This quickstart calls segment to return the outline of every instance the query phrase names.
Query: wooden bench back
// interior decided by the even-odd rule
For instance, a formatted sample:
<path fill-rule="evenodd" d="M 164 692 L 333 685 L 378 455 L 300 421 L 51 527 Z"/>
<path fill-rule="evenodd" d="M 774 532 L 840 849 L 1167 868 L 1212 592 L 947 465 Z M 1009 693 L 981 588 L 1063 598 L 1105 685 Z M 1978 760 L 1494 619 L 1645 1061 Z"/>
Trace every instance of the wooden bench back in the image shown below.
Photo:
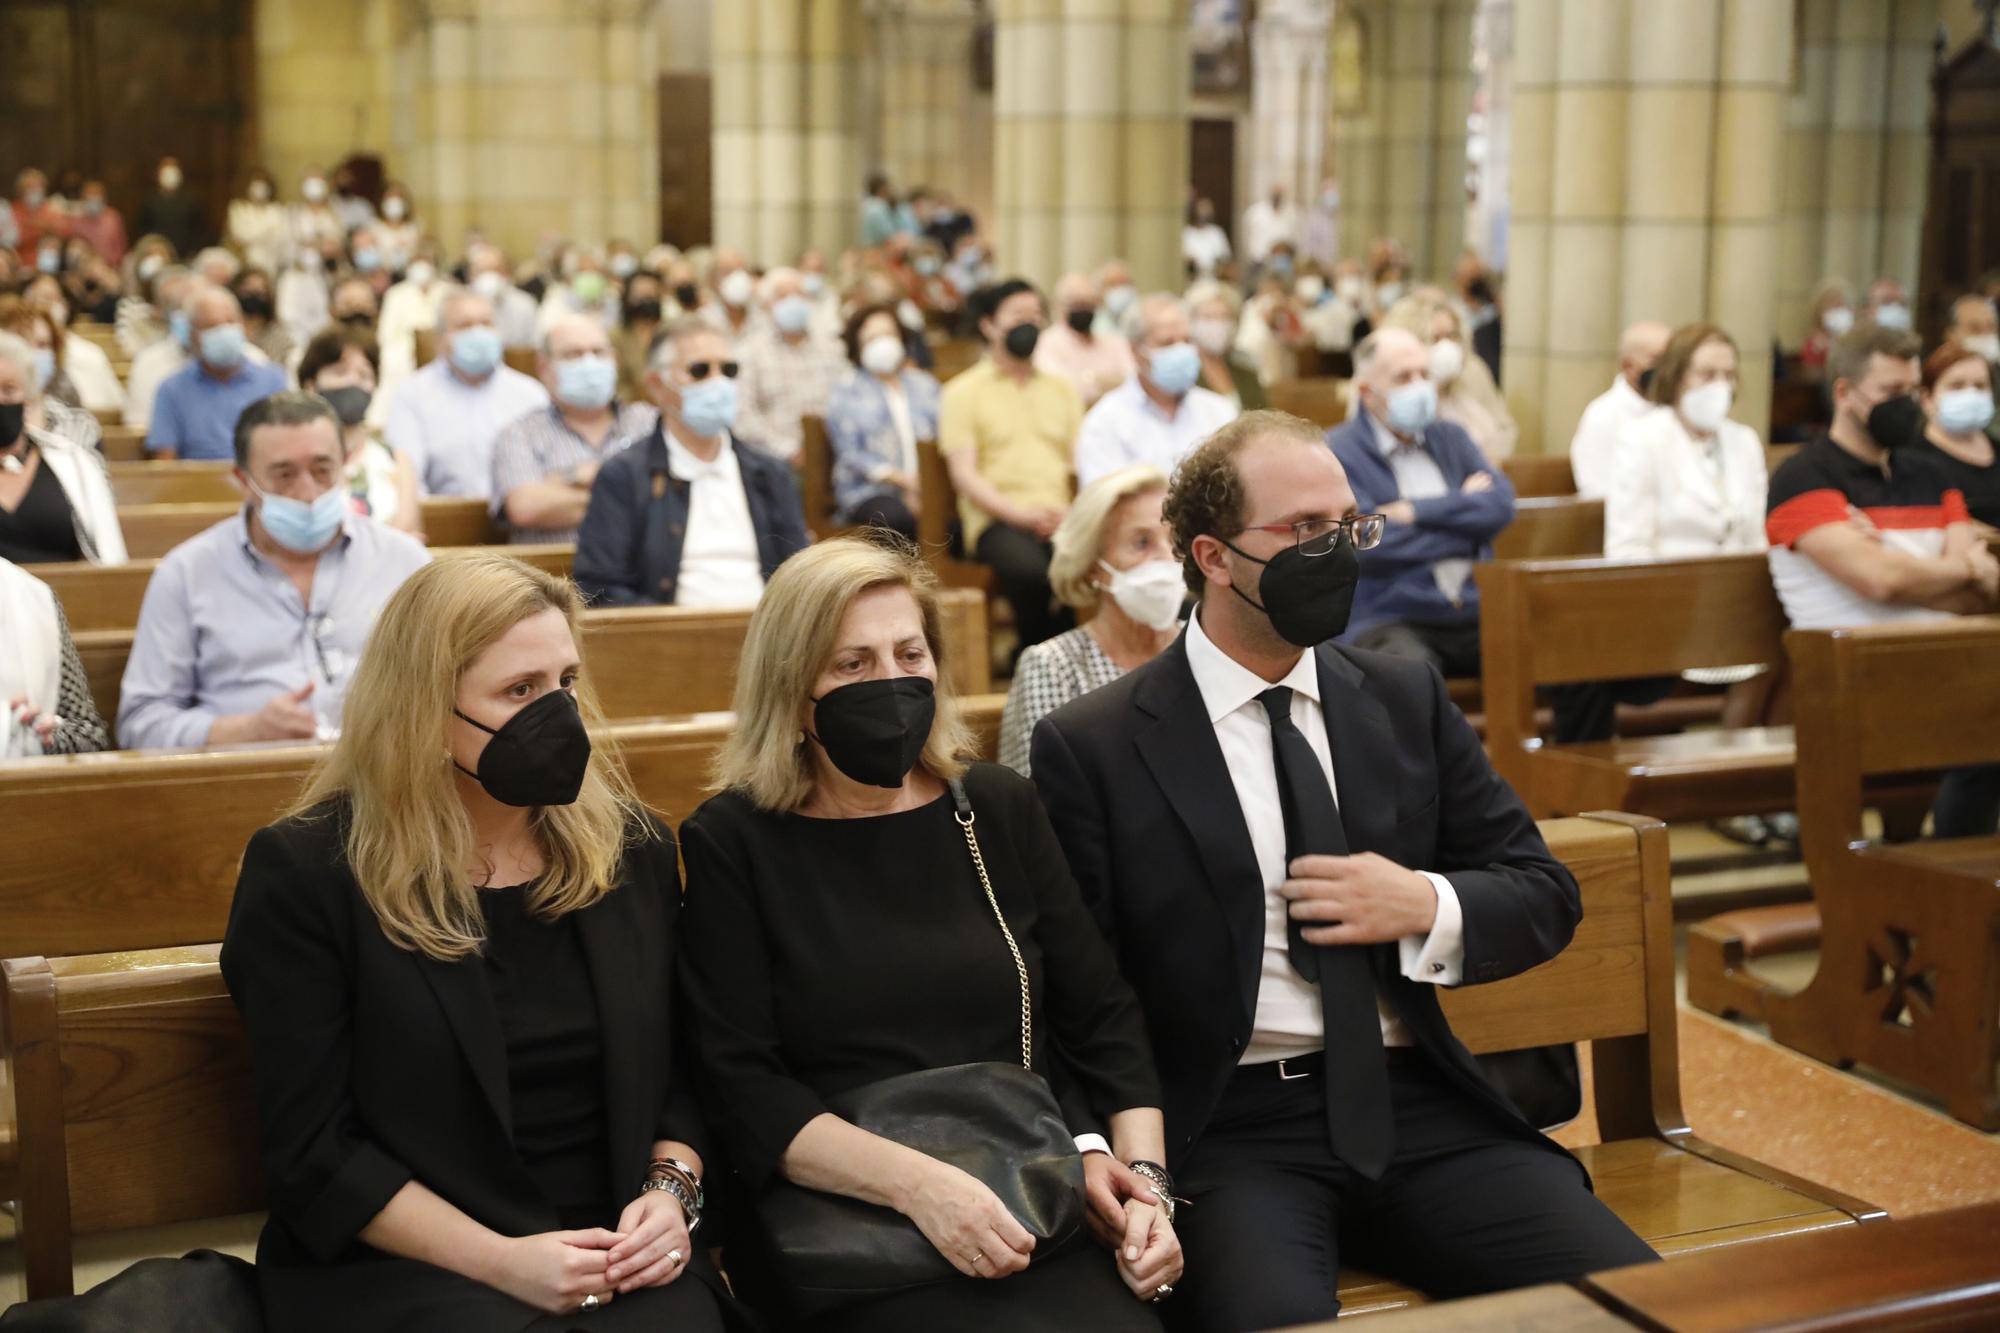
<path fill-rule="evenodd" d="M 1541 454 L 1515 455 L 1502 463 L 1502 470 L 1513 486 L 1518 499 L 1573 496 L 1577 493 L 1570 461 L 1566 453 Z"/>
<path fill-rule="evenodd" d="M 24 1182 L 23 1230 L 31 1296 L 57 1294 L 69 1280 L 69 1235 L 252 1211 L 262 1206 L 253 1103 L 240 1024 L 218 973 L 219 945 L 208 944 L 135 955 L 12 959 L 5 963 L 5 1011 L 16 1060 Z M 1476 1051 L 1591 1039 L 1598 1115 L 1606 1137 L 1640 1137 L 1683 1130 L 1677 1099 L 1674 982 L 1664 826 L 1649 821 L 1611 816 L 1553 821 L 1542 826 L 1551 848 L 1577 875 L 1584 901 L 1583 925 L 1564 954 L 1523 976 L 1445 995 L 1453 1026 Z"/>
<path fill-rule="evenodd" d="M 977 339 L 951 339 L 932 345 L 933 366 L 932 373 L 942 383 L 971 368 L 985 355 L 986 346 Z"/>
<path fill-rule="evenodd" d="M 1541 560 L 1602 555 L 1604 548 L 1604 508 L 1602 500 L 1568 496 L 1516 499 L 1514 520 L 1494 539 L 1494 558 L 1501 560 Z"/>
<path fill-rule="evenodd" d="M 2000 617 L 1972 617 L 1947 621 L 1834 630 L 1792 630 L 1784 639 L 1792 669 L 1801 830 L 1818 846 L 1838 848 L 1863 838 L 1864 789 L 1870 776 L 1917 773 L 2000 761 Z"/>
<path fill-rule="evenodd" d="M 184 541 L 231 517 L 241 507 L 241 499 L 215 502 L 120 505 L 118 515 L 130 557 L 135 559 L 163 556 Z M 424 530 L 429 544 L 440 546 L 467 546 L 490 545 L 504 540 L 485 501 L 477 498 L 427 497 L 421 501 Z"/>
<path fill-rule="evenodd" d="M 801 418 L 802 438 L 799 473 L 805 524 L 816 539 L 823 540 L 837 530 L 833 484 L 833 452 L 823 416 L 807 415 Z"/>
<path fill-rule="evenodd" d="M 253 831 L 270 822 L 291 802 L 323 746 L 287 746 L 208 753 L 86 755 L 0 764 L 0 800 L 14 833 L 8 857 L 0 858 L 0 957 L 36 954 L 55 956 L 208 942 L 220 939 L 241 853 Z M 708 763 L 734 720 L 725 715 L 617 723 L 603 734 L 622 756 L 644 801 L 677 824 L 705 798 Z M 984 755 L 994 755 L 1002 696 L 983 694 L 965 700 L 967 713 Z"/>
<path fill-rule="evenodd" d="M 144 459 L 145 428 L 134 425 L 107 426 L 102 427 L 102 450 L 107 462 L 135 462 Z"/>
<path fill-rule="evenodd" d="M 1351 413 L 1351 381 L 1329 378 L 1281 378 L 1267 387 L 1271 409 L 1298 416 L 1329 430 L 1345 422 Z"/>
<path fill-rule="evenodd" d="M 114 502 L 121 507 L 164 504 L 226 504 L 235 506 L 245 498 L 233 479 L 231 463 L 210 461 L 130 462 L 113 461 L 107 465 Z"/>

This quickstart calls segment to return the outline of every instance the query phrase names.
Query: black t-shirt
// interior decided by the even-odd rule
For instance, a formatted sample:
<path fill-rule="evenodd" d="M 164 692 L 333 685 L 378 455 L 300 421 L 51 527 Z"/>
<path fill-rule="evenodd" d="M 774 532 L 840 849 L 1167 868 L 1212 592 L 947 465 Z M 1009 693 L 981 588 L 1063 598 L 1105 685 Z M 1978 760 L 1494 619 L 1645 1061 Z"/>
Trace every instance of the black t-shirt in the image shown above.
<path fill-rule="evenodd" d="M 76 561 L 83 558 L 68 497 L 45 459 L 36 459 L 35 473 L 17 508 L 11 511 L 0 506 L 0 557 L 18 564 Z"/>
<path fill-rule="evenodd" d="M 1993 527 L 2000 527 L 2000 462 L 1984 466 L 1970 464 L 1948 453 L 1926 440 L 1921 447 L 1921 453 L 1933 463 L 1949 485 L 1963 494 L 1966 507 L 1973 519 Z"/>

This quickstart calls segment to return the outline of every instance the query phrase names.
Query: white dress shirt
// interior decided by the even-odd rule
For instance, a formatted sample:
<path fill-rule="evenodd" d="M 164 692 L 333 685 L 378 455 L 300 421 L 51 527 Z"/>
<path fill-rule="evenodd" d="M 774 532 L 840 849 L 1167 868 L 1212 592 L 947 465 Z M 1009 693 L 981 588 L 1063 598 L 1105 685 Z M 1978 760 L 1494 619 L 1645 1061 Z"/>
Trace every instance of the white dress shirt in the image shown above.
<path fill-rule="evenodd" d="M 1204 440 L 1236 417 L 1238 411 L 1227 397 L 1199 385 L 1189 389 L 1170 418 L 1147 393 L 1136 374 L 1100 398 L 1084 416 L 1075 447 L 1074 462 L 1079 490 L 1118 468 L 1147 463 L 1170 475 L 1184 458 Z"/>
<path fill-rule="evenodd" d="M 1185 638 L 1189 665 L 1215 731 L 1265 886 L 1265 935 L 1262 968 L 1251 1038 L 1240 1063 L 1263 1063 L 1320 1050 L 1325 1039 L 1320 990 L 1291 967 L 1288 939 L 1289 903 L 1277 890 L 1287 876 L 1286 839 L 1270 721 L 1257 697 L 1274 686 L 1226 655 L 1207 638 L 1197 615 L 1189 620 Z M 1461 979 L 1464 961 L 1462 910 L 1453 885 L 1441 874 L 1421 870 L 1437 892 L 1436 918 L 1429 934 L 1398 940 L 1400 972 L 1413 982 L 1455 986 Z M 1292 689 L 1292 719 L 1317 756 L 1338 805 L 1339 797 L 1321 701 L 1315 652 L 1306 651 L 1279 685 Z M 1378 996 L 1378 1009 L 1384 1046 L 1410 1046 L 1411 1036 L 1391 1008 Z"/>
<path fill-rule="evenodd" d="M 1622 373 L 1615 377 L 1610 388 L 1587 405 L 1580 419 L 1570 447 L 1573 478 L 1578 494 L 1584 498 L 1605 498 L 1611 490 L 1618 461 L 1618 440 L 1624 427 L 1652 409 L 1654 405 L 1633 388 Z"/>
<path fill-rule="evenodd" d="M 1420 440 L 1406 442 L 1400 439 L 1382 422 L 1371 414 L 1366 414 L 1378 448 L 1386 460 L 1397 484 L 1398 498 L 1411 501 L 1447 496 L 1452 491 L 1435 458 Z M 1474 569 L 1474 561 L 1467 558 L 1443 558 L 1433 562 L 1433 577 L 1440 591 L 1455 605 L 1461 601 L 1463 590 Z"/>
<path fill-rule="evenodd" d="M 878 380 L 900 445 L 900 462 L 897 468 L 913 480 L 918 476 L 919 462 L 916 437 L 907 395 L 899 378 L 885 382 Z M 886 464 L 879 464 L 871 471 L 870 480 L 881 481 L 891 471 Z"/>
<path fill-rule="evenodd" d="M 688 513 L 674 601 L 678 606 L 739 607 L 754 606 L 760 598 L 764 585 L 758 547 L 733 441 L 725 432 L 721 449 L 713 460 L 701 460 L 678 441 L 670 429 L 663 432 L 671 475 L 689 484 Z"/>

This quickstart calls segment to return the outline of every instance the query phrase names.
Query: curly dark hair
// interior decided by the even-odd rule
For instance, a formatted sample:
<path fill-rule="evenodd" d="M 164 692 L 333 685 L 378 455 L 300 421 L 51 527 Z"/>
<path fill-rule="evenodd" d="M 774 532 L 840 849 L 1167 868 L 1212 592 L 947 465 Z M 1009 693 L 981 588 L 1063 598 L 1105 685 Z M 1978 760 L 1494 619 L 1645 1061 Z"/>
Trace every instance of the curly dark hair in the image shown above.
<path fill-rule="evenodd" d="M 1246 412 L 1210 436 L 1182 461 L 1173 474 L 1163 513 L 1170 530 L 1173 552 L 1181 561 L 1188 588 L 1199 595 L 1206 582 L 1192 552 L 1192 542 L 1201 535 L 1234 538 L 1241 530 L 1245 521 L 1243 483 L 1236 465 L 1236 455 L 1257 438 L 1276 436 L 1324 447 L 1322 429 L 1305 419 L 1283 412 L 1265 410 Z"/>
<path fill-rule="evenodd" d="M 340 361 L 349 347 L 360 350 L 372 370 L 379 376 L 380 370 L 379 344 L 371 330 L 336 324 L 324 328 L 311 339 L 302 355 L 297 371 L 297 382 L 303 387 L 309 388 L 320 372 Z"/>
<path fill-rule="evenodd" d="M 902 331 L 894 306 L 886 303 L 866 304 L 855 310 L 844 326 L 842 338 L 849 362 L 856 367 L 860 367 L 861 330 L 874 315 L 886 315 L 897 324 L 899 338 Z"/>

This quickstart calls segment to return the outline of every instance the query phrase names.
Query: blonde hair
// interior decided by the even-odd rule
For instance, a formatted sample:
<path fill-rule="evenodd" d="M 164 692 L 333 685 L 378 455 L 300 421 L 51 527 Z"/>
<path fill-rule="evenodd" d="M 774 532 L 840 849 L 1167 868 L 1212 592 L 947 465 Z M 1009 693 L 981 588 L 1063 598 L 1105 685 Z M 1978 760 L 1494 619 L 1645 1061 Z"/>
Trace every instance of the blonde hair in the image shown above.
<path fill-rule="evenodd" d="M 737 669 L 733 706 L 736 722 L 719 752 L 712 771 L 712 788 L 740 791 L 764 811 L 791 811 L 804 804 L 816 784 L 813 763 L 802 732 L 802 719 L 816 681 L 831 657 L 841 622 L 853 600 L 867 592 L 892 586 L 906 589 L 916 602 L 937 676 L 935 716 L 918 765 L 947 782 L 961 775 L 974 745 L 950 682 L 935 575 L 913 546 L 891 535 L 847 536 L 814 544 L 787 559 L 772 576 L 752 616 Z"/>
<path fill-rule="evenodd" d="M 1097 605 L 1101 592 L 1091 578 L 1101 557 L 1105 527 L 1123 500 L 1152 491 L 1166 491 L 1169 482 L 1164 472 L 1150 464 L 1132 465 L 1102 476 L 1081 491 L 1054 534 L 1049 578 L 1056 597 L 1071 608 L 1084 609 Z"/>
<path fill-rule="evenodd" d="M 1464 338 L 1463 322 L 1454 307 L 1433 289 L 1425 288 L 1401 298 L 1384 314 L 1378 327 L 1401 329 L 1412 334 L 1428 347 L 1437 340 L 1435 321 L 1437 315 L 1442 312 L 1451 320 L 1454 338 Z"/>
<path fill-rule="evenodd" d="M 410 576 L 387 603 L 371 633 L 346 696 L 340 739 L 311 776 L 292 814 L 304 814 L 337 797 L 348 807 L 345 847 L 356 880 L 389 939 L 398 946 L 447 962 L 478 952 L 484 940 L 483 915 L 466 867 L 475 860 L 475 830 L 454 788 L 450 733 L 459 682 L 472 663 L 514 625 L 547 609 L 561 612 L 575 636 L 582 599 L 573 583 L 499 554 L 481 554 L 433 561 Z M 587 673 L 574 690 L 594 745 L 580 794 L 573 805 L 537 807 L 531 819 L 549 868 L 529 893 L 532 913 L 548 920 L 592 905 L 613 889 L 626 844 L 643 813 L 625 770 L 606 737 Z"/>

